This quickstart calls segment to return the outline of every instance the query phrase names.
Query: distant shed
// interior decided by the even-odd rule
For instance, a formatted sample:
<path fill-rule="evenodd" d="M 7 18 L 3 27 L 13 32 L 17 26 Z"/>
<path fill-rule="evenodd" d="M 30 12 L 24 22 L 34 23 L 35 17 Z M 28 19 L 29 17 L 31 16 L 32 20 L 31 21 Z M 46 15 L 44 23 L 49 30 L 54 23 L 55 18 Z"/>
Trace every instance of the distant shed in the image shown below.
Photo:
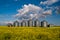
<path fill-rule="evenodd" d="M 10 23 L 7 24 L 8 27 L 12 27 L 13 25 Z"/>

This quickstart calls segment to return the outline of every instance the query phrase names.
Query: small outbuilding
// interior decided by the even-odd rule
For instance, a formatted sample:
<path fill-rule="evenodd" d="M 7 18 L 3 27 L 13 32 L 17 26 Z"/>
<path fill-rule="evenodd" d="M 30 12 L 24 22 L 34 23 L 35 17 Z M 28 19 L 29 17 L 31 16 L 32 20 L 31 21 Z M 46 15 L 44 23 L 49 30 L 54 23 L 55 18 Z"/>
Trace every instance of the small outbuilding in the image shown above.
<path fill-rule="evenodd" d="M 53 27 L 55 25 L 51 24 L 48 24 L 48 27 Z"/>
<path fill-rule="evenodd" d="M 10 23 L 8 23 L 7 25 L 8 27 L 12 27 L 14 26 Z"/>

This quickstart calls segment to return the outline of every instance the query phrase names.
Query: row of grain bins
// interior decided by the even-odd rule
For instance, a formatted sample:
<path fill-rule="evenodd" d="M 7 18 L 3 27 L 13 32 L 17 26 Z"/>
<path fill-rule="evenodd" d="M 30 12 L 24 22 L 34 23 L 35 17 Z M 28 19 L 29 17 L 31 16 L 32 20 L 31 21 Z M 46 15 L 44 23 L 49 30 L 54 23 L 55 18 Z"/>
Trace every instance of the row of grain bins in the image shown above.
<path fill-rule="evenodd" d="M 9 23 L 8 22 L 8 27 L 50 27 L 52 25 L 48 24 L 48 22 L 44 20 L 40 22 L 37 18 L 36 20 L 32 21 L 34 20 L 27 20 L 29 21 L 23 20 L 22 21 L 22 22 L 15 21 L 13 24 Z"/>

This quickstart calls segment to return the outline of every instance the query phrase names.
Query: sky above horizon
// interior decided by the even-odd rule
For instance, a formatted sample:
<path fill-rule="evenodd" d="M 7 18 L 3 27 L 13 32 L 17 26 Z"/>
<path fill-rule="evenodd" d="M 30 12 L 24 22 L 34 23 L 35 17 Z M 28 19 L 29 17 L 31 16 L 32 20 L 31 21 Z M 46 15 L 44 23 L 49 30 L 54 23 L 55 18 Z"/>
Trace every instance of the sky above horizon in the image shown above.
<path fill-rule="evenodd" d="M 22 20 L 26 19 L 24 20 L 32 19 L 33 20 L 38 19 L 42 21 L 43 20 L 45 20 L 50 24 L 60 25 L 60 11 L 59 13 L 60 9 L 60 0 L 0 0 L 0 25 L 1 25 L 14 22 L 16 20 Z M 58 12 L 58 10 L 59 10 L 59 11 Z"/>

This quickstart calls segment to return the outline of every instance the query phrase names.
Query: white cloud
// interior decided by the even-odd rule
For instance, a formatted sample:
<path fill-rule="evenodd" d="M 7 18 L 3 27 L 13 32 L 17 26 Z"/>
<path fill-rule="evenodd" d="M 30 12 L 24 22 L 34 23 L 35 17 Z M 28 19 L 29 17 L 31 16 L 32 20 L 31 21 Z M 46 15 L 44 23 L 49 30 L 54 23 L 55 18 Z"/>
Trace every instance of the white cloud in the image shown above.
<path fill-rule="evenodd" d="M 39 10 L 43 9 L 39 7 L 31 4 L 28 5 L 25 5 L 23 6 L 23 9 L 18 10 L 19 13 L 20 13 L 19 15 L 24 15 L 24 14 L 27 14 L 28 12 L 33 12 L 33 13 L 38 12 Z M 18 14 L 17 14 L 18 15 Z"/>
<path fill-rule="evenodd" d="M 20 19 L 34 19 L 38 18 L 45 17 L 48 15 L 51 15 L 52 14 L 52 10 L 48 9 L 50 10 L 45 10 L 41 7 L 31 4 L 27 4 L 29 5 L 24 5 L 21 10 L 20 8 L 18 11 L 18 13 L 14 16 Z"/>
<path fill-rule="evenodd" d="M 31 4 L 27 4 L 29 5 L 25 5 L 22 7 L 23 8 L 18 10 L 18 14 L 15 15 L 15 17 L 19 17 L 28 18 L 33 18 L 38 16 L 36 15 L 42 14 L 40 13 L 44 10 L 42 8 Z"/>
<path fill-rule="evenodd" d="M 40 4 L 47 5 L 51 5 L 59 1 L 60 0 L 49 0 L 42 2 L 41 0 Z"/>
<path fill-rule="evenodd" d="M 52 14 L 52 10 L 47 10 L 43 12 L 43 15 L 51 15 Z"/>

